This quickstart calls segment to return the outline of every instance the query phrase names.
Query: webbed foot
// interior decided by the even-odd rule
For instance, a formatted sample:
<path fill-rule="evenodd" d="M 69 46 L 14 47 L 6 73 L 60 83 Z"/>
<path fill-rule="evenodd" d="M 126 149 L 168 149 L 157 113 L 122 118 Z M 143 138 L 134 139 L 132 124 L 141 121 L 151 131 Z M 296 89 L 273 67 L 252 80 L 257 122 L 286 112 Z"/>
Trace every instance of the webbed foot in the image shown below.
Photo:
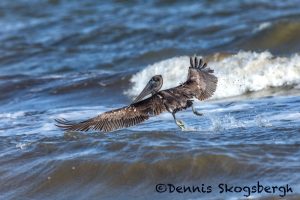
<path fill-rule="evenodd" d="M 181 120 L 176 119 L 175 113 L 173 111 L 172 115 L 174 119 L 176 124 L 182 131 L 185 130 L 185 126 L 183 121 Z"/>
<path fill-rule="evenodd" d="M 181 120 L 177 120 L 176 118 L 175 122 L 176 124 L 182 131 L 185 130 L 185 125 L 183 121 Z"/>

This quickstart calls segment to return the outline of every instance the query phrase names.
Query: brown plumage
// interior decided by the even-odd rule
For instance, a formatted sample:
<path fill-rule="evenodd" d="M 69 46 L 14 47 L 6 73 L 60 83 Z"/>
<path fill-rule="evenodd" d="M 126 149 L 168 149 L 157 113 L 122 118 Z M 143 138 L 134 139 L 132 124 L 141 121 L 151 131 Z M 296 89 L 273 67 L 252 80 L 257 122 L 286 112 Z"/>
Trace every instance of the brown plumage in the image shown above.
<path fill-rule="evenodd" d="M 192 98 L 196 98 L 200 100 L 206 99 L 212 96 L 216 89 L 217 83 L 217 79 L 213 74 L 214 71 L 207 67 L 206 63 L 202 64 L 202 59 L 198 60 L 195 56 L 194 61 L 190 57 L 190 64 L 187 81 L 179 86 L 165 90 L 159 91 L 163 81 L 161 76 L 159 75 L 152 77 L 148 84 L 138 97 L 134 100 L 132 104 L 128 106 L 103 113 L 95 117 L 78 123 L 74 123 L 63 119 L 56 119 L 57 126 L 67 131 L 79 131 L 98 130 L 104 132 L 108 132 L 138 124 L 165 111 L 171 112 L 177 124 L 181 129 L 183 125 L 175 117 L 176 112 L 187 108 L 193 106 L 193 102 Z M 150 93 L 152 96 L 143 100 L 142 99 Z M 193 112 L 198 115 L 202 115 L 194 111 L 193 107 Z"/>
<path fill-rule="evenodd" d="M 100 130 L 104 132 L 109 132 L 121 128 L 132 126 L 140 123 L 148 119 L 152 116 L 157 115 L 165 111 L 165 107 L 163 106 L 162 101 L 158 96 L 153 96 L 144 100 L 130 105 L 122 108 L 110 111 L 103 113 L 96 117 L 77 123 L 73 123 L 63 119 L 56 119 L 57 125 L 59 127 L 69 131 L 87 131 L 91 129 Z"/>

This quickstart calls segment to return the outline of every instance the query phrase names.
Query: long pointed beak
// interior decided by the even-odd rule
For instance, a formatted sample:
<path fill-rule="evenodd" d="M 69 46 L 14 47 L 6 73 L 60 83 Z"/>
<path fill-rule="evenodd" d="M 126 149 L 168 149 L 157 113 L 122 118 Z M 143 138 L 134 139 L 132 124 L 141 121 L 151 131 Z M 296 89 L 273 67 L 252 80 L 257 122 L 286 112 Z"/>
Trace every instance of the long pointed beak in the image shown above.
<path fill-rule="evenodd" d="M 136 98 L 132 103 L 133 104 L 140 101 L 141 100 L 146 96 L 152 93 L 153 91 L 152 84 L 149 82 L 142 91 Z"/>

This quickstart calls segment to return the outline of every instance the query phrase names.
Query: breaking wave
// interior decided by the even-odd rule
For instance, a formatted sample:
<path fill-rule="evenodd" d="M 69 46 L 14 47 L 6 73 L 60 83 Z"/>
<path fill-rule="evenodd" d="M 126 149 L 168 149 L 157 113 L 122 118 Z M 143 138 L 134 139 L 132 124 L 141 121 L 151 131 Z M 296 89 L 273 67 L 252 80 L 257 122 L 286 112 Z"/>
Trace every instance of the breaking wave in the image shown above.
<path fill-rule="evenodd" d="M 217 90 L 212 98 L 215 99 L 230 97 L 241 95 L 250 92 L 258 91 L 274 87 L 282 87 L 286 86 L 295 87 L 299 87 L 300 81 L 300 58 L 299 54 L 295 54 L 288 57 L 275 57 L 270 52 L 266 51 L 260 53 L 240 51 L 236 54 L 227 56 L 228 55 L 223 56 L 219 54 L 216 54 L 210 57 L 204 59 L 209 61 L 208 66 L 216 71 L 215 73 L 219 80 Z M 186 56 L 181 56 L 168 59 L 148 66 L 141 71 L 133 75 L 130 81 L 133 85 L 131 89 L 125 92 L 126 95 L 133 96 L 137 95 L 143 88 L 152 76 L 158 74 L 162 74 L 164 81 L 163 89 L 173 87 L 185 81 L 187 76 L 189 64 L 189 58 Z"/>

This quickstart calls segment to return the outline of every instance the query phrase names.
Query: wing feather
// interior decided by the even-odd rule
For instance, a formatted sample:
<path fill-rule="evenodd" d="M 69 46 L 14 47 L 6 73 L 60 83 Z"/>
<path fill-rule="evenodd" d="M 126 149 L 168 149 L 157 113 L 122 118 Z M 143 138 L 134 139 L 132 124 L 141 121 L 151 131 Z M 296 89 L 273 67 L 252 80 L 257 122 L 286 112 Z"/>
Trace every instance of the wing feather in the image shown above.
<path fill-rule="evenodd" d="M 191 65 L 189 68 L 188 77 L 187 81 L 183 84 L 185 87 L 190 89 L 193 94 L 197 99 L 202 100 L 206 99 L 212 96 L 216 89 L 218 80 L 216 76 L 212 73 L 215 71 L 209 68 L 208 68 L 206 63 L 205 62 L 202 66 L 202 60 L 200 59 L 199 63 L 197 59 L 195 56 L 195 61 L 196 62 L 192 63 L 192 58 L 190 58 Z"/>
<path fill-rule="evenodd" d="M 71 122 L 67 120 L 63 119 L 56 119 L 57 124 L 55 125 L 67 131 L 82 131 L 95 130 L 99 130 L 103 132 L 109 132 L 118 129 L 135 125 L 140 123 L 150 118 L 151 116 L 158 115 L 166 110 L 161 99 L 158 95 L 154 95 L 144 100 L 128 106 L 103 113 L 93 118 L 77 123 Z"/>

